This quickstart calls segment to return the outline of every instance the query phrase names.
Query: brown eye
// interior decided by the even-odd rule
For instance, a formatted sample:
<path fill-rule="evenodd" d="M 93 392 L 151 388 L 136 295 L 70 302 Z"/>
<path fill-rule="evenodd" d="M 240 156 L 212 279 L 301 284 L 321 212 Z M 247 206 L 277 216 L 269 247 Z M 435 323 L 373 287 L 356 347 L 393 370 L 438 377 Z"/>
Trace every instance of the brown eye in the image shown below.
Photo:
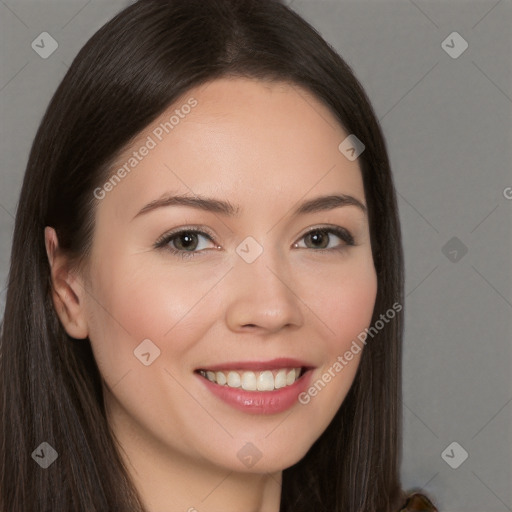
<path fill-rule="evenodd" d="M 324 250 L 337 249 L 341 249 L 345 247 L 354 245 L 354 240 L 351 234 L 346 229 L 339 227 L 334 227 L 332 228 L 316 228 L 311 230 L 302 237 L 305 240 L 306 248 Z M 345 243 L 332 247 L 328 247 L 335 237 L 340 239 Z"/>
<path fill-rule="evenodd" d="M 205 243 L 201 243 L 202 238 L 210 242 L 215 247 L 213 239 L 211 235 L 202 231 L 194 229 L 181 229 L 181 230 L 166 234 L 155 243 L 155 248 L 160 249 L 165 249 L 176 255 L 179 255 L 184 258 L 197 256 L 196 255 L 209 247 Z"/>
<path fill-rule="evenodd" d="M 189 232 L 183 232 L 174 236 L 173 239 L 174 247 L 180 250 L 194 250 L 197 246 L 198 242 L 198 238 L 197 233 Z"/>
<path fill-rule="evenodd" d="M 314 248 L 326 248 L 329 243 L 330 239 L 327 231 L 315 231 L 307 234 L 304 238 L 306 241 L 308 240 L 312 243 Z"/>

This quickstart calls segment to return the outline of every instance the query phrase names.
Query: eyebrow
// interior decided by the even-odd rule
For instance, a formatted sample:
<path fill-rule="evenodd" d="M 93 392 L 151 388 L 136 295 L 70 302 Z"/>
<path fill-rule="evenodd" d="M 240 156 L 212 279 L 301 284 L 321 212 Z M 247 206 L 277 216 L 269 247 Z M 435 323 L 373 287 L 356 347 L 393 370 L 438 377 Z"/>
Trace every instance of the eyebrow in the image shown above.
<path fill-rule="evenodd" d="M 185 206 L 194 208 L 231 217 L 235 217 L 239 216 L 240 208 L 227 201 L 199 196 L 179 195 L 166 195 L 145 205 L 135 216 L 132 220 L 142 215 L 155 210 L 159 208 L 173 206 Z M 367 212 L 367 208 L 363 203 L 353 196 L 344 194 L 330 195 L 320 196 L 301 203 L 293 212 L 293 216 L 330 210 L 340 207 L 351 206 L 357 206 L 366 216 Z"/>

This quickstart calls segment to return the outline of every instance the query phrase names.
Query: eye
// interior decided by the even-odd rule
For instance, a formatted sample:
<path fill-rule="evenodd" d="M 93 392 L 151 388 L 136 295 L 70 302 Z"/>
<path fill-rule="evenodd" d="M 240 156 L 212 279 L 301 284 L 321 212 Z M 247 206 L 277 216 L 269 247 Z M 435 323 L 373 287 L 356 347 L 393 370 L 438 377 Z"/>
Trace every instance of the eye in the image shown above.
<path fill-rule="evenodd" d="M 194 257 L 199 253 L 208 248 L 205 244 L 201 244 L 201 237 L 211 243 L 215 249 L 219 247 L 214 242 L 213 236 L 209 231 L 192 228 L 179 228 L 181 229 L 163 235 L 153 246 L 157 249 L 165 249 L 175 255 L 179 255 L 182 259 Z M 314 249 L 321 252 L 326 251 L 340 251 L 349 246 L 355 245 L 354 240 L 349 231 L 344 228 L 337 226 L 331 227 L 316 227 L 310 230 L 300 238 L 313 245 L 304 247 L 307 249 Z M 329 247 L 331 244 L 332 235 L 344 242 L 344 243 Z M 297 248 L 301 248 L 297 242 L 293 246 Z"/>
<path fill-rule="evenodd" d="M 351 246 L 355 245 L 353 237 L 349 231 L 344 228 L 337 226 L 332 227 L 323 227 L 319 228 L 317 227 L 310 230 L 301 238 L 310 243 L 312 247 L 305 246 L 307 248 L 313 248 L 321 251 L 326 250 L 342 250 L 347 246 Z M 332 234 L 344 242 L 342 245 L 330 246 Z M 300 247 L 297 243 L 293 247 Z"/>
<path fill-rule="evenodd" d="M 198 252 L 204 250 L 206 247 L 200 243 L 201 238 L 209 240 L 216 249 L 212 234 L 196 229 L 182 228 L 182 229 L 163 235 L 155 244 L 155 248 L 165 248 L 173 254 L 178 255 L 183 258 L 193 257 Z"/>

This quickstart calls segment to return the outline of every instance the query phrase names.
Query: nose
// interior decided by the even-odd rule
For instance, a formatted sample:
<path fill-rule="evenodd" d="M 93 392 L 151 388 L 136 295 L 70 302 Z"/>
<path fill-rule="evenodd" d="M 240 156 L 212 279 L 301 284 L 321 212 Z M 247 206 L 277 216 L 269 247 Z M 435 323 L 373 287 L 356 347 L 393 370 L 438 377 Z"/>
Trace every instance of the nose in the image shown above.
<path fill-rule="evenodd" d="M 265 333 L 274 333 L 286 327 L 292 329 L 300 327 L 303 323 L 302 302 L 295 289 L 298 288 L 288 266 L 281 256 L 266 250 L 254 261 L 250 264 L 238 257 L 235 262 L 235 267 L 230 273 L 228 285 L 226 290 L 227 296 L 226 323 L 233 332 L 240 332 L 250 330 Z"/>

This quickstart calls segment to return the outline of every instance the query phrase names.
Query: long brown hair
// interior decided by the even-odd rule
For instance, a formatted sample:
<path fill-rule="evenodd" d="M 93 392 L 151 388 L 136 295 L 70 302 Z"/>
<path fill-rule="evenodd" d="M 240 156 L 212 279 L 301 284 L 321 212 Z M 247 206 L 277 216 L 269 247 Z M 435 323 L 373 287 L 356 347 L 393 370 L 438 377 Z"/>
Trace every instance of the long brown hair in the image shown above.
<path fill-rule="evenodd" d="M 371 325 L 396 302 L 403 304 L 403 258 L 396 198 L 384 139 L 371 104 L 351 69 L 308 23 L 278 0 L 138 0 L 101 28 L 80 51 L 49 104 L 32 146 L 17 210 L 0 350 L 0 509 L 4 512 L 140 512 L 144 510 L 121 459 L 104 414 L 100 375 L 88 341 L 70 338 L 58 320 L 51 297 L 50 270 L 44 243 L 44 226 L 55 227 L 60 246 L 79 261 L 87 257 L 94 230 L 94 189 L 104 183 L 109 167 L 131 140 L 188 89 L 219 77 L 235 76 L 284 81 L 306 88 L 328 107 L 345 130 L 365 143 L 365 151 L 359 156 L 369 217 L 372 250 L 379 286 Z M 400 310 L 366 345 L 352 388 L 328 428 L 313 445 L 304 458 L 283 472 L 281 512 L 397 511 L 404 497 L 399 480 L 401 433 L 401 353 L 403 314 Z M 31 459 L 31 452 L 45 441 L 59 453 L 58 460 L 44 471 Z"/>

